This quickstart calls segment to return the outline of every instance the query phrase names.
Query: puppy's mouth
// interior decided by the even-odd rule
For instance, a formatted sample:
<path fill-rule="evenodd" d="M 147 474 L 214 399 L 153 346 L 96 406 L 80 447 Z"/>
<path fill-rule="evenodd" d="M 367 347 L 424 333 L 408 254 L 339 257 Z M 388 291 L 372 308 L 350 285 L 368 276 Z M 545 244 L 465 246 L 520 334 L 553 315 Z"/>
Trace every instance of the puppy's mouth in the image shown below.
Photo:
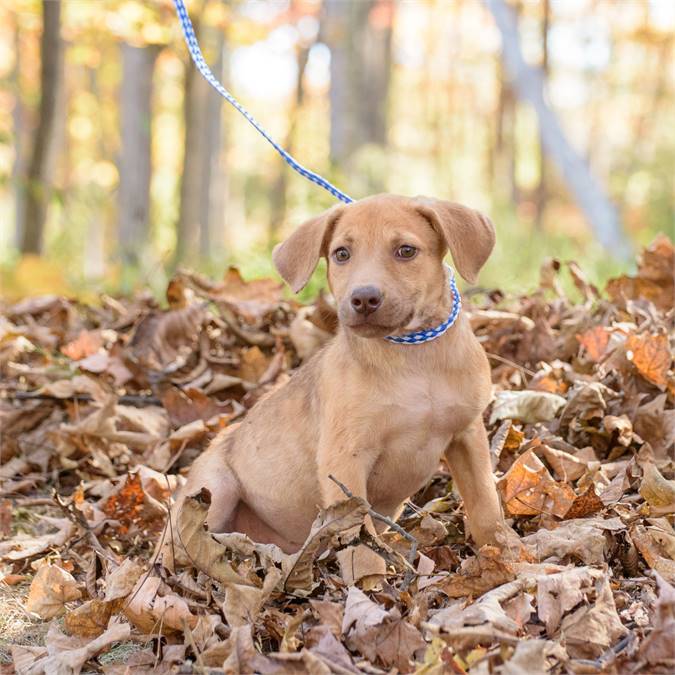
<path fill-rule="evenodd" d="M 395 333 L 402 330 L 412 320 L 414 312 L 411 312 L 402 319 L 394 322 L 385 322 L 375 314 L 364 317 L 352 318 L 342 323 L 344 325 L 359 336 L 369 338 L 384 337 Z"/>

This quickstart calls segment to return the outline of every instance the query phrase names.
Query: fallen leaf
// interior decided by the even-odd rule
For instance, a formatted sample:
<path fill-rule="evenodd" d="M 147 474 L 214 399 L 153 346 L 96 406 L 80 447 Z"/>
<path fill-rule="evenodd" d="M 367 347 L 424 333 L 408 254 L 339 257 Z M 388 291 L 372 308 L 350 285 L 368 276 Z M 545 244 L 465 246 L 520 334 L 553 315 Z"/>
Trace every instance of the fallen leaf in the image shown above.
<path fill-rule="evenodd" d="M 477 597 L 491 589 L 512 580 L 515 576 L 514 570 L 510 563 L 504 560 L 500 549 L 492 546 L 483 546 L 475 558 L 470 558 L 463 564 L 459 574 L 451 575 L 448 579 L 438 583 L 437 587 L 449 597 L 463 597 L 468 596 Z"/>
<path fill-rule="evenodd" d="M 26 606 L 27 611 L 36 613 L 43 619 L 49 619 L 62 614 L 65 610 L 65 603 L 81 598 L 82 594 L 78 588 L 77 583 L 71 574 L 60 567 L 48 563 L 40 567 L 31 584 Z"/>
<path fill-rule="evenodd" d="M 248 585 L 253 585 L 238 574 L 227 560 L 227 549 L 211 537 L 210 533 L 205 529 L 204 525 L 210 504 L 210 495 L 207 490 L 202 490 L 199 495 L 186 498 L 178 515 L 177 531 L 178 538 L 174 545 L 183 547 L 193 565 L 209 576 L 225 584 L 230 583 Z"/>
<path fill-rule="evenodd" d="M 653 630 L 643 641 L 640 648 L 640 655 L 648 664 L 655 665 L 672 666 L 675 662 L 675 620 L 675 588 L 656 572 L 658 595 L 654 609 Z"/>
<path fill-rule="evenodd" d="M 92 599 L 71 611 L 67 613 L 64 619 L 64 629 L 71 635 L 82 637 L 96 637 L 104 632 L 107 627 L 113 611 L 113 603 L 98 599 Z"/>
<path fill-rule="evenodd" d="M 585 351 L 586 357 L 593 362 L 599 362 L 603 357 L 609 343 L 610 332 L 603 326 L 596 326 L 581 334 L 577 334 L 576 338 Z"/>
<path fill-rule="evenodd" d="M 667 336 L 663 334 L 655 335 L 644 334 L 640 335 L 630 335 L 625 342 L 626 358 L 634 364 L 640 374 L 647 380 L 663 390 L 667 387 L 667 374 L 672 360 Z"/>
<path fill-rule="evenodd" d="M 637 523 L 630 528 L 630 535 L 632 540 L 649 567 L 659 574 L 670 583 L 675 583 L 675 560 L 664 557 L 660 552 L 656 544 L 643 525 Z"/>
<path fill-rule="evenodd" d="M 557 413 L 566 404 L 566 399 L 561 396 L 547 392 L 526 390 L 522 391 L 502 391 L 497 393 L 494 400 L 489 423 L 491 425 L 502 419 L 511 419 L 529 423 L 545 422 L 554 419 Z"/>
<path fill-rule="evenodd" d="M 562 641 L 569 654 L 574 658 L 596 658 L 628 632 L 621 622 L 616 609 L 608 578 L 604 577 L 596 582 L 596 602 L 590 606 L 582 606 L 564 618 L 560 627 Z"/>
<path fill-rule="evenodd" d="M 567 484 L 554 481 L 545 466 L 535 454 L 533 450 L 528 450 L 515 461 L 509 470 L 498 483 L 506 509 L 513 515 L 526 515 L 551 514 L 561 518 L 565 516 L 575 499 L 574 490 Z"/>
<path fill-rule="evenodd" d="M 329 544 L 335 535 L 346 532 L 362 525 L 368 512 L 368 505 L 364 500 L 357 497 L 352 497 L 338 503 L 319 513 L 313 524 L 307 539 L 301 548 L 294 556 L 294 561 L 284 583 L 285 590 L 310 591 L 313 585 L 313 565 L 316 558 Z"/>
<path fill-rule="evenodd" d="M 653 509 L 654 515 L 658 515 L 675 512 L 675 480 L 667 480 L 661 473 L 656 466 L 653 461 L 648 461 L 642 464 L 643 472 L 643 476 L 639 488 L 639 493 Z"/>

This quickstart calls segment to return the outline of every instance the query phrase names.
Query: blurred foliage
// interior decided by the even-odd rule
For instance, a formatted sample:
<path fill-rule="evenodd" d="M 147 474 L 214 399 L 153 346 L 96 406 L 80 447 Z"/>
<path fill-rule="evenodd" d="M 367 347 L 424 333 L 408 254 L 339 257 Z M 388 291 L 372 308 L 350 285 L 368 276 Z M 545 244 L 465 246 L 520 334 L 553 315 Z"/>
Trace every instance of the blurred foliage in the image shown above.
<path fill-rule="evenodd" d="M 387 113 L 386 143 L 365 143 L 344 163 L 330 160 L 331 63 L 325 36 L 325 8 L 322 0 L 237 1 L 193 0 L 188 6 L 198 25 L 223 34 L 224 81 L 278 141 L 291 147 L 299 160 L 357 198 L 382 190 L 407 194 L 430 194 L 467 203 L 488 212 L 498 228 L 498 246 L 481 279 L 481 285 L 532 289 L 545 256 L 579 260 L 597 283 L 630 265 L 609 259 L 591 233 L 559 177 L 547 163 L 543 182 L 536 118 L 530 109 L 516 102 L 500 62 L 498 33 L 480 0 L 435 1 L 394 4 L 389 87 L 387 99 L 377 102 Z M 148 286 L 161 293 L 171 272 L 179 211 L 184 139 L 185 76 L 188 59 L 171 1 L 104 0 L 94 3 L 63 1 L 61 35 L 66 44 L 65 77 L 52 153 L 52 193 L 46 227 L 43 260 L 21 259 L 16 248 L 19 199 L 34 132 L 39 98 L 41 9 L 38 0 L 18 0 L 0 7 L 0 279 L 3 295 L 14 297 L 46 291 L 95 294 Z M 675 156 L 673 65 L 674 4 L 668 0 L 604 3 L 580 0 L 567 3 L 519 3 L 521 41 L 528 61 L 540 64 L 547 46 L 547 92 L 572 141 L 606 185 L 636 248 L 649 242 L 658 231 L 673 232 Z M 332 198 L 291 171 L 235 111 L 224 103 L 217 112 L 222 129 L 215 152 L 209 215 L 209 252 L 189 264 L 217 278 L 228 264 L 238 264 L 246 277 L 272 274 L 271 245 L 306 218 L 332 205 Z M 120 267 L 118 255 L 117 200 L 119 183 L 121 43 L 158 48 L 152 84 L 152 166 L 149 237 L 137 269 Z M 370 23 L 388 21 L 380 10 L 389 0 L 373 0 Z M 211 39 L 203 44 L 209 63 L 216 60 Z M 306 69 L 298 70 L 303 48 L 307 56 Z M 322 283 L 320 275 L 313 280 L 310 294 Z M 541 30 L 548 6 L 546 41 Z"/>

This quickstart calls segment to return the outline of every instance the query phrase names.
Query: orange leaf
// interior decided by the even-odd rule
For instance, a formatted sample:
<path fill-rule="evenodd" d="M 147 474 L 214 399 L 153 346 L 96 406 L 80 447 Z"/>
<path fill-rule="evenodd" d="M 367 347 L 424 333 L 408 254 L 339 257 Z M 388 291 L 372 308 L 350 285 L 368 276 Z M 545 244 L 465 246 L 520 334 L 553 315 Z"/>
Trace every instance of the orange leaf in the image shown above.
<path fill-rule="evenodd" d="M 598 362 L 603 357 L 609 341 L 609 332 L 604 326 L 597 326 L 588 330 L 581 334 L 577 334 L 576 337 L 582 347 L 585 349 L 588 359 L 594 362 Z"/>
<path fill-rule="evenodd" d="M 81 360 L 98 352 L 103 343 L 100 333 L 97 331 L 89 331 L 83 330 L 76 339 L 63 346 L 61 350 L 64 355 L 75 361 Z"/>
<path fill-rule="evenodd" d="M 511 515 L 535 515 L 543 513 L 552 514 L 561 518 L 565 516 L 575 499 L 575 493 L 569 485 L 557 482 L 553 479 L 543 463 L 539 459 L 532 450 L 528 450 L 516 460 L 510 469 L 498 483 L 506 507 Z"/>
<path fill-rule="evenodd" d="M 130 525 L 139 522 L 143 515 L 143 508 L 145 499 L 145 495 L 139 474 L 128 475 L 125 484 L 117 493 L 110 496 L 103 505 L 104 512 L 112 519 L 119 521 L 120 525 L 119 530 L 122 534 L 128 532 Z"/>
<path fill-rule="evenodd" d="M 671 355 L 667 336 L 663 334 L 657 335 L 645 334 L 641 335 L 632 335 L 627 338 L 625 346 L 627 359 L 633 363 L 641 375 L 647 380 L 663 390 L 667 384 L 667 373 L 671 363 Z"/>

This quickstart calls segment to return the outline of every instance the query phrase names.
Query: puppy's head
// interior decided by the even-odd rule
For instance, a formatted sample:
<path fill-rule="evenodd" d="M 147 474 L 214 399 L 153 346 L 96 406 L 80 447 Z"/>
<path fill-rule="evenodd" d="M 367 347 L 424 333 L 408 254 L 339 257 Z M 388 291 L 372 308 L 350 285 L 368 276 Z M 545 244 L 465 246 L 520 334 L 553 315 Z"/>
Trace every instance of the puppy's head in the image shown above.
<path fill-rule="evenodd" d="M 329 285 L 335 297 L 341 324 L 362 337 L 378 337 L 423 328 L 436 311 L 446 290 L 446 277 L 442 259 L 449 248 L 460 276 L 474 284 L 496 241 L 492 223 L 478 212 L 455 203 L 421 197 L 409 198 L 392 195 L 378 195 L 346 205 L 338 205 L 303 224 L 286 240 L 274 249 L 273 260 L 279 272 L 296 293 L 304 287 L 322 255 L 327 258 Z"/>

